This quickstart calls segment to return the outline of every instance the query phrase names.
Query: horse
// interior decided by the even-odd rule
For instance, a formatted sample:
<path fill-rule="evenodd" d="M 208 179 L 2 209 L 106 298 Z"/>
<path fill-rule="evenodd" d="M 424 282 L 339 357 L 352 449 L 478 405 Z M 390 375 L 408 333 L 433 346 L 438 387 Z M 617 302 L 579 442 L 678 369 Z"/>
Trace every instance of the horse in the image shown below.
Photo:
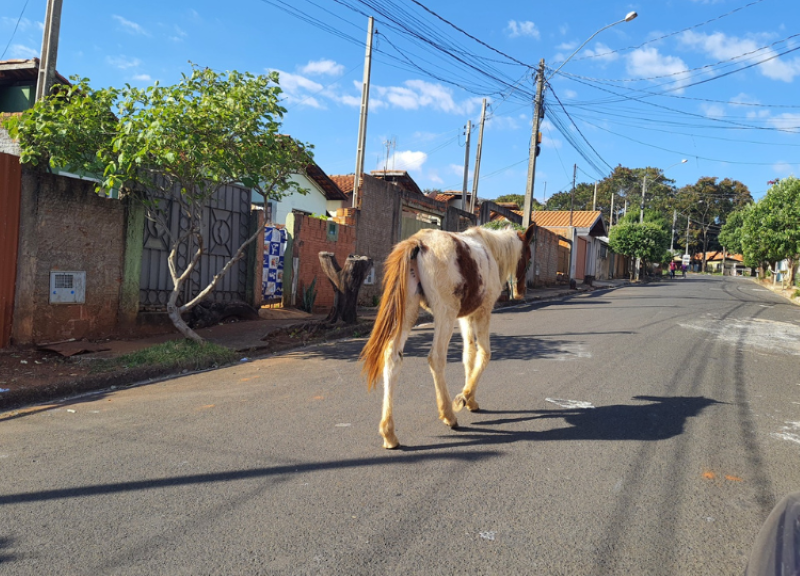
<path fill-rule="evenodd" d="M 392 410 L 393 397 L 404 346 L 418 317 L 420 305 L 434 316 L 434 337 L 428 361 L 434 380 L 439 417 L 451 430 L 459 427 L 455 413 L 464 407 L 473 412 L 480 410 L 475 398 L 477 383 L 491 356 L 489 330 L 491 312 L 506 283 L 510 286 L 510 297 L 515 300 L 524 299 L 526 274 L 531 260 L 531 245 L 537 225 L 533 224 L 523 232 L 508 228 L 495 230 L 474 226 L 459 234 L 435 229 L 424 229 L 397 244 L 384 263 L 383 296 L 373 329 L 360 355 L 370 391 L 382 374 L 384 389 L 382 415 L 379 428 L 385 449 L 399 448 L 399 442 L 395 434 Z M 466 376 L 465 386 L 452 402 L 444 378 L 448 346 L 458 318 L 464 346 L 462 357 Z"/>

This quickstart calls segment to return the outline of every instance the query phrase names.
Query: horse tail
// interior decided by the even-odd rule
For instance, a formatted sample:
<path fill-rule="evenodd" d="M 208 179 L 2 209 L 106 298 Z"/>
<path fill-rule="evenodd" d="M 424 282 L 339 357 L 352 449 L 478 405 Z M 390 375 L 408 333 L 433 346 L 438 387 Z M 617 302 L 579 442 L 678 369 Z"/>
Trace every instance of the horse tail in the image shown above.
<path fill-rule="evenodd" d="M 383 372 L 385 360 L 385 352 L 388 345 L 399 337 L 404 324 L 407 302 L 410 264 L 420 247 L 419 240 L 411 238 L 397 244 L 384 263 L 383 293 L 378 313 L 369 339 L 362 350 L 360 357 L 364 364 L 362 370 L 367 376 L 368 390 L 373 387 Z"/>

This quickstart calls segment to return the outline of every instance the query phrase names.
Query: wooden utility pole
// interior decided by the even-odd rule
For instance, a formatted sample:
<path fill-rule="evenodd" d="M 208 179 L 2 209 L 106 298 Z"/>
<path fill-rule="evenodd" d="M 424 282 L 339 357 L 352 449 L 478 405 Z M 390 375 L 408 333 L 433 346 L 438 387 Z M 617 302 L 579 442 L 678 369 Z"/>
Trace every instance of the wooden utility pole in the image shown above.
<path fill-rule="evenodd" d="M 485 97 L 483 100 L 479 132 L 476 154 L 475 169 L 474 168 L 473 178 L 472 195 L 470 201 L 469 213 L 474 213 L 477 198 L 480 169 L 482 146 L 485 120 L 485 116 L 487 104 L 487 100 Z"/>
<path fill-rule="evenodd" d="M 530 224 L 531 210 L 534 188 L 536 161 L 536 151 L 538 144 L 538 136 L 543 109 L 543 104 L 542 100 L 544 85 L 545 60 L 541 58 L 537 75 L 537 82 L 536 95 L 534 103 L 534 115 L 529 153 L 529 157 L 528 176 L 523 209 L 523 227 L 527 228 Z"/>
<path fill-rule="evenodd" d="M 36 97 L 37 101 L 49 95 L 55 80 L 59 36 L 62 7 L 62 0 L 48 0 L 46 11 L 44 26 L 42 46 L 37 82 Z"/>
<path fill-rule="evenodd" d="M 368 29 L 362 90 L 361 108 L 358 139 L 357 150 L 356 169 L 354 179 L 353 201 L 352 208 L 359 208 L 360 204 L 360 191 L 364 162 L 366 136 L 370 80 L 372 52 L 372 46 L 374 19 L 370 16 L 368 20 Z"/>
<path fill-rule="evenodd" d="M 461 207 L 462 210 L 466 211 L 468 207 L 466 200 L 468 180 L 469 155 L 470 147 L 471 123 L 469 119 L 466 128 L 465 158 L 463 180 L 462 190 Z"/>

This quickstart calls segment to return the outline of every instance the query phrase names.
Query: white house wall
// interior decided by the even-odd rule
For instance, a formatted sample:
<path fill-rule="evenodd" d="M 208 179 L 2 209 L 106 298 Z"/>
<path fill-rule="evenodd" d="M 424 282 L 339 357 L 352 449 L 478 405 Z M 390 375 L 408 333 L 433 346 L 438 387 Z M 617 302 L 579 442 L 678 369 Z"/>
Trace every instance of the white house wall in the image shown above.
<path fill-rule="evenodd" d="M 276 223 L 284 223 L 288 214 L 290 214 L 295 209 L 317 215 L 322 215 L 327 214 L 327 200 L 322 190 L 315 182 L 304 175 L 292 175 L 291 180 L 298 183 L 301 188 L 309 191 L 309 193 L 304 195 L 297 193 L 293 193 L 285 197 L 280 201 L 276 203 L 276 208 L 272 219 Z"/>

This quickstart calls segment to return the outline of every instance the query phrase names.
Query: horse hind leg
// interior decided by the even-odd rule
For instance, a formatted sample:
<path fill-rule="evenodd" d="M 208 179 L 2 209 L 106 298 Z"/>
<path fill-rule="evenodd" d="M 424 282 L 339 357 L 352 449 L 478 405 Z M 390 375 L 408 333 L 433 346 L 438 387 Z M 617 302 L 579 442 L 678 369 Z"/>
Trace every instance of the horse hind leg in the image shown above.
<path fill-rule="evenodd" d="M 463 391 L 454 399 L 453 406 L 454 410 L 458 411 L 465 406 L 472 412 L 477 412 L 480 408 L 475 398 L 477 384 L 483 372 L 491 357 L 489 330 L 489 324 L 490 312 L 482 310 L 477 312 L 468 318 L 461 319 L 462 334 L 464 335 L 465 345 L 464 357 L 465 361 L 466 382 Z M 468 340 L 472 349 L 468 355 L 466 348 Z M 465 329 L 469 334 L 469 341 L 465 333 Z M 472 363 L 467 364 L 468 356 Z"/>
<path fill-rule="evenodd" d="M 469 382 L 470 376 L 474 370 L 477 347 L 476 342 L 476 335 L 473 322 L 468 317 L 459 318 L 459 325 L 463 343 L 462 361 L 465 369 L 465 382 Z M 457 412 L 467 405 L 468 400 L 463 391 L 453 399 L 453 410 Z"/>
<path fill-rule="evenodd" d="M 437 314 L 434 310 L 434 335 L 432 349 L 427 359 L 434 379 L 439 417 L 447 426 L 454 429 L 458 427 L 458 423 L 454 413 L 445 379 L 445 368 L 447 360 L 447 350 L 451 338 L 456 315 L 448 313 L 441 313 Z"/>
<path fill-rule="evenodd" d="M 385 449 L 395 449 L 400 446 L 395 432 L 393 414 L 393 397 L 402 360 L 402 353 L 406 342 L 418 316 L 419 306 L 419 295 L 412 295 L 407 303 L 405 320 L 400 334 L 397 339 L 389 343 L 384 354 L 384 369 L 383 374 L 384 390 L 382 416 L 379 427 L 379 431 L 384 440 L 383 445 Z"/>

